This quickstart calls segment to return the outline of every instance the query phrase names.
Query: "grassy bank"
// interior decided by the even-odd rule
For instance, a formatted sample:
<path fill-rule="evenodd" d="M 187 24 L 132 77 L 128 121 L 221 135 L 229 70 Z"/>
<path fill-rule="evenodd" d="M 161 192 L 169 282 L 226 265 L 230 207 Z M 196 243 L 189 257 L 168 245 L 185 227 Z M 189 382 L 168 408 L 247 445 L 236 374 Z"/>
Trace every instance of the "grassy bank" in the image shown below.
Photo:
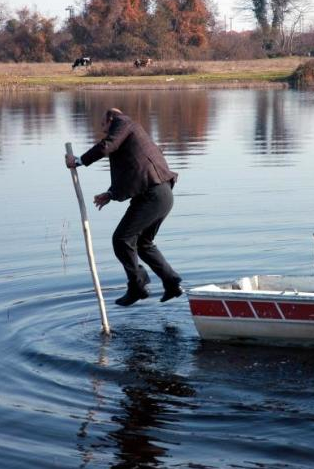
<path fill-rule="evenodd" d="M 126 65 L 112 62 L 103 62 L 92 65 L 95 75 L 99 74 L 99 70 L 104 70 L 110 68 L 110 76 L 88 76 L 92 70 L 80 69 L 72 70 L 71 64 L 67 63 L 59 64 L 54 63 L 40 64 L 0 64 L 0 89 L 22 89 L 26 88 L 45 89 L 64 89 L 80 87 L 87 88 L 93 87 L 102 88 L 129 88 L 158 88 L 195 86 L 212 87 L 272 86 L 277 83 L 284 83 L 287 78 L 297 67 L 301 63 L 305 62 L 306 58 L 293 57 L 278 59 L 266 59 L 249 61 L 225 62 L 158 62 L 153 65 L 157 73 L 157 66 L 169 71 L 169 75 L 157 75 L 141 76 L 139 71 L 135 70 L 131 63 Z M 177 75 L 171 74 L 171 67 L 186 67 L 188 72 L 192 66 L 195 73 Z M 125 75 L 126 66 L 130 67 L 130 75 L 122 76 L 122 67 Z"/>

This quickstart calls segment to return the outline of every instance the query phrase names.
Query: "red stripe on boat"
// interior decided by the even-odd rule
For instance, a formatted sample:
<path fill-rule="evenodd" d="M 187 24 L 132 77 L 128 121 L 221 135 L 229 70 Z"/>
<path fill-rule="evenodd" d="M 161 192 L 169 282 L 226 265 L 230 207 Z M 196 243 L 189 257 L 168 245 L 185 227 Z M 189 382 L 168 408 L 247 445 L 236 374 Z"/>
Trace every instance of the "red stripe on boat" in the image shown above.
<path fill-rule="evenodd" d="M 200 316 L 223 317 L 229 317 L 227 312 L 221 300 L 200 300 L 190 299 L 190 307 L 193 315 Z"/>
<path fill-rule="evenodd" d="M 282 319 L 281 315 L 276 307 L 275 303 L 271 302 L 264 302 L 252 301 L 251 303 L 258 317 L 262 319 Z"/>
<path fill-rule="evenodd" d="M 280 308 L 284 315 L 287 320 L 309 320 L 314 321 L 314 305 L 309 304 L 287 303 L 278 303 Z"/>
<path fill-rule="evenodd" d="M 250 318 L 254 318 L 254 315 L 252 311 L 248 302 L 244 301 L 228 300 L 226 303 L 229 309 L 229 310 L 233 317 Z"/>

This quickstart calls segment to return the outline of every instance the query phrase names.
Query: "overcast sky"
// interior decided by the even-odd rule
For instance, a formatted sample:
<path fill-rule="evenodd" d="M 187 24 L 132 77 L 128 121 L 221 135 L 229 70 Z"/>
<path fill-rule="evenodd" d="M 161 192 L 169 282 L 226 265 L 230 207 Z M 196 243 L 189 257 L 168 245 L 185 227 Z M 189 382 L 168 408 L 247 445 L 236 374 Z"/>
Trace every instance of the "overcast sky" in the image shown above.
<path fill-rule="evenodd" d="M 36 5 L 39 12 L 49 16 L 58 16 L 62 22 L 68 15 L 66 9 L 69 5 L 73 5 L 79 12 L 79 7 L 75 7 L 81 0 L 36 0 L 33 2 L 28 2 L 24 0 L 2 0 L 14 10 L 15 9 L 26 5 L 30 7 Z M 232 25 L 232 29 L 240 31 L 247 29 L 251 29 L 255 26 L 255 22 L 238 13 L 233 7 L 239 4 L 239 0 L 216 0 L 219 10 L 221 21 L 226 24 L 228 31 Z M 313 4 L 313 12 L 314 10 L 314 0 L 310 0 Z M 314 16 L 314 14 L 310 16 Z"/>

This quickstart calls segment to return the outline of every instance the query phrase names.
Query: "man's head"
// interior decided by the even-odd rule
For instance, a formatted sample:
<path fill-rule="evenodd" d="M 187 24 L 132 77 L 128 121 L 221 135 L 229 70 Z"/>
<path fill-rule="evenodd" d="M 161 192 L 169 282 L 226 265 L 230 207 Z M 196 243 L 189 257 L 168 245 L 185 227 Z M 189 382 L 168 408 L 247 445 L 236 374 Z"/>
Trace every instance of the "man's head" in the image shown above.
<path fill-rule="evenodd" d="M 104 113 L 102 117 L 101 124 L 102 128 L 104 132 L 108 132 L 110 125 L 113 119 L 117 116 L 122 114 L 122 112 L 120 109 L 116 108 L 111 108 Z"/>

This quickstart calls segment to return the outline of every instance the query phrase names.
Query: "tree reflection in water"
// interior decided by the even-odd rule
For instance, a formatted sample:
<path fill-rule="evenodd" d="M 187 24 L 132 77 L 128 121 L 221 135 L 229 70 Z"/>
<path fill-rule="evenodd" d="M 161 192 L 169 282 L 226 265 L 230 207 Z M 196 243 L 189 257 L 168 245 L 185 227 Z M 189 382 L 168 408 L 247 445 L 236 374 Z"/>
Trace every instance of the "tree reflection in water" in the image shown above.
<path fill-rule="evenodd" d="M 294 127 L 294 123 L 291 119 L 291 103 L 282 91 L 274 90 L 267 93 L 264 91 L 255 91 L 255 98 L 256 100 L 255 109 L 254 147 L 253 152 L 260 166 L 265 166 L 269 165 L 276 166 L 283 166 L 294 165 L 293 156 L 299 151 L 298 134 L 298 129 Z"/>

